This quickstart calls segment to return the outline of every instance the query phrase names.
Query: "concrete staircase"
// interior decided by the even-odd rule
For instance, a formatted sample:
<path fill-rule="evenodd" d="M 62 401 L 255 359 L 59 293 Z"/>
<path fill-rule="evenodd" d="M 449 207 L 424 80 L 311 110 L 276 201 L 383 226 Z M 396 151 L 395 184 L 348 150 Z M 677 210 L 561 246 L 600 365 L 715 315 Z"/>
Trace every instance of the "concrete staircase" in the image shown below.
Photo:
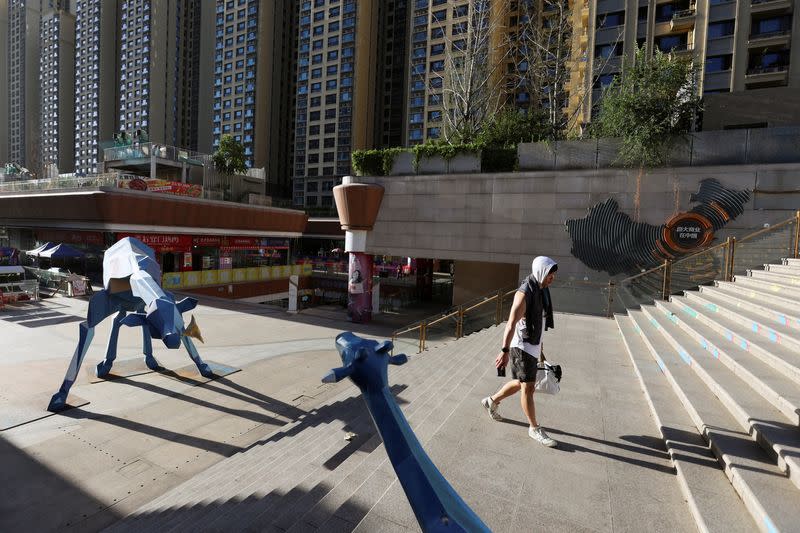
<path fill-rule="evenodd" d="M 395 481 L 396 477 L 358 389 L 352 384 L 341 394 L 300 419 L 289 423 L 250 448 L 224 460 L 144 506 L 111 527 L 106 531 L 292 531 L 349 531 L 370 528 L 363 519 Z M 406 365 L 390 368 L 389 381 L 405 415 L 423 445 L 456 409 L 469 389 L 487 370 L 485 354 L 495 351 L 502 330 L 490 327 L 459 342 L 454 342 L 410 358 Z"/>
<path fill-rule="evenodd" d="M 764 270 L 749 270 L 746 275 L 737 275 L 734 282 L 719 282 L 641 308 L 615 317 L 655 420 L 678 474 L 679 481 L 700 531 L 800 531 L 800 349 L 800 259 L 785 259 L 781 265 L 766 265 Z M 702 468 L 714 459 L 722 469 Z"/>

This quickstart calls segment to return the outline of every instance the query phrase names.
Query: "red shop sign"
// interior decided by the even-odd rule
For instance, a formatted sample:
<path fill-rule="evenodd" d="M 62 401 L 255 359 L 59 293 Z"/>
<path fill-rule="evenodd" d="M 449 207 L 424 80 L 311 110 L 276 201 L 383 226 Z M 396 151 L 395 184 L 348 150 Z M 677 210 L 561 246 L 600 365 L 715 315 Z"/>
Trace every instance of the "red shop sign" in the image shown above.
<path fill-rule="evenodd" d="M 256 238 L 246 237 L 227 237 L 227 246 L 233 247 L 242 248 L 256 249 L 260 247 L 260 239 Z"/>
<path fill-rule="evenodd" d="M 196 246 L 221 246 L 223 242 L 224 237 L 214 236 L 197 236 L 193 238 L 193 244 Z"/>
<path fill-rule="evenodd" d="M 104 237 L 102 232 L 88 231 L 80 231 L 58 230 L 43 229 L 36 231 L 37 239 L 43 242 L 47 241 L 59 243 L 60 242 L 75 244 L 84 244 L 102 246 L 104 245 Z"/>
<path fill-rule="evenodd" d="M 173 252 L 178 251 L 187 252 L 191 251 L 192 241 L 192 237 L 187 235 L 150 234 L 116 233 L 117 240 L 127 237 L 132 237 L 137 239 L 149 246 L 158 252 Z"/>

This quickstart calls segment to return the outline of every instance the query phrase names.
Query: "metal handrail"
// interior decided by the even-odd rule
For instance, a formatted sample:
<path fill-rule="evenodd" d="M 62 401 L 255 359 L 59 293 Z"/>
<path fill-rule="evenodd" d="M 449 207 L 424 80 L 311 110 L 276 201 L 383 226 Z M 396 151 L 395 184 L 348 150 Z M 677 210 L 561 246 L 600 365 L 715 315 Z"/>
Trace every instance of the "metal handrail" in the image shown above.
<path fill-rule="evenodd" d="M 737 238 L 737 242 L 743 242 L 749 240 L 758 236 L 765 233 L 773 231 L 793 222 L 797 221 L 797 215 L 791 218 L 764 228 L 746 236 L 738 239 Z"/>
<path fill-rule="evenodd" d="M 441 317 L 433 321 L 429 322 L 426 323 L 426 327 L 429 327 L 434 325 L 454 316 L 456 316 L 459 314 L 459 310 L 455 310 L 457 311 L 452 312 Z"/>

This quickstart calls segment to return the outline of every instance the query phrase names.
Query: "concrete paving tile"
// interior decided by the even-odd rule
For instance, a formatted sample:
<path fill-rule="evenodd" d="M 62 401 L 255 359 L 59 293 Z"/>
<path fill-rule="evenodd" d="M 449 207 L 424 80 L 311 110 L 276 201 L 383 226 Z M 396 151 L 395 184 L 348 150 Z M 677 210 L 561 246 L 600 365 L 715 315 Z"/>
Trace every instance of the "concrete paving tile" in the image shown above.
<path fill-rule="evenodd" d="M 519 506 L 529 505 L 534 509 L 551 515 L 555 515 L 587 529 L 596 529 L 602 531 L 612 531 L 612 519 L 608 481 L 603 477 L 592 476 L 570 472 L 552 466 L 548 469 L 544 468 L 531 471 L 522 476 L 524 481 L 516 499 Z"/>
<path fill-rule="evenodd" d="M 360 533 L 406 533 L 419 531 L 419 529 L 409 528 L 385 518 L 374 512 L 370 512 L 358 525 L 353 531 Z"/>

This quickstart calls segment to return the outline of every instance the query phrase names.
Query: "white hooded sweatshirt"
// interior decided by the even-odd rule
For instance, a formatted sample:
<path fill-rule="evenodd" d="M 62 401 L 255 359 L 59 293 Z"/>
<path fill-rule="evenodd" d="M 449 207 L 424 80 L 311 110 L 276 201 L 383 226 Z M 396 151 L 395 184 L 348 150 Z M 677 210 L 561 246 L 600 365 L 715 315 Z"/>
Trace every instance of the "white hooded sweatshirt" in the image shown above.
<path fill-rule="evenodd" d="M 532 272 L 530 276 L 524 280 L 518 291 L 525 293 L 528 289 L 528 283 L 530 277 L 541 287 L 542 282 L 557 262 L 546 256 L 537 256 L 532 263 Z M 534 345 L 527 341 L 524 334 L 526 330 L 526 319 L 523 317 L 517 322 L 511 343 L 511 347 L 515 347 L 538 359 L 541 353 L 541 338 L 539 344 Z M 543 324 L 542 329 L 543 334 L 545 329 L 546 311 L 542 315 Z"/>

